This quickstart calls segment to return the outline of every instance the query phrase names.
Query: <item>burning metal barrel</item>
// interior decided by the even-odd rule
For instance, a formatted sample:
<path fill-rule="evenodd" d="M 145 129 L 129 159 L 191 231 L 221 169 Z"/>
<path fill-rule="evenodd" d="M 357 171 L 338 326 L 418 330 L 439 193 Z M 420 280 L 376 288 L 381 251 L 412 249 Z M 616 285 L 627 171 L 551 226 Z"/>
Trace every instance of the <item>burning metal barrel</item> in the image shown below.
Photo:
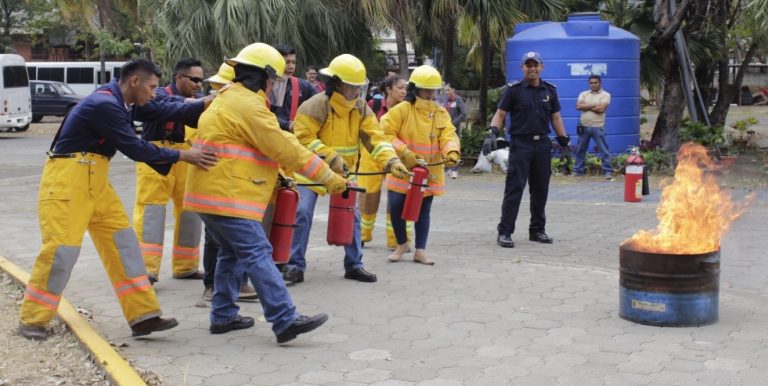
<path fill-rule="evenodd" d="M 676 254 L 656 253 L 637 251 L 623 244 L 620 248 L 620 316 L 624 319 L 643 324 L 662 326 L 699 326 L 715 323 L 719 315 L 719 289 L 720 255 L 719 250 L 701 254 Z"/>
<path fill-rule="evenodd" d="M 712 173 L 705 173 L 714 165 L 704 146 L 688 143 L 680 147 L 677 157 L 677 165 L 674 178 L 665 180 L 662 184 L 662 195 L 656 212 L 659 223 L 654 230 L 640 230 L 622 244 L 620 248 L 620 317 L 638 323 L 662 326 L 700 326 L 714 323 L 718 319 L 719 303 L 720 241 L 732 222 L 741 215 L 755 195 L 748 196 L 743 204 L 735 205 L 728 190 L 721 190 Z"/>

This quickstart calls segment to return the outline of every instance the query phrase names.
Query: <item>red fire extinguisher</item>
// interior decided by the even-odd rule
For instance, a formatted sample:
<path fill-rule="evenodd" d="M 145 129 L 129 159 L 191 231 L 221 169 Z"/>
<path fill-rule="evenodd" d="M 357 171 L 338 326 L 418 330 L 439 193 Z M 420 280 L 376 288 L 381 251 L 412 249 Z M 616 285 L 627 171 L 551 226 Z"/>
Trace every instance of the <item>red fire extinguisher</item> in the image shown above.
<path fill-rule="evenodd" d="M 352 244 L 354 223 L 356 196 L 356 191 L 361 192 L 365 192 L 365 188 L 358 188 L 350 184 L 345 192 L 331 195 L 328 217 L 327 236 L 327 243 L 330 245 L 344 246 Z"/>
<path fill-rule="evenodd" d="M 644 161 L 640 153 L 637 148 L 634 148 L 631 154 L 626 161 L 625 182 L 624 201 L 629 202 L 640 202 L 642 198 L 643 188 Z"/>
<path fill-rule="evenodd" d="M 289 181 L 288 186 L 284 185 L 279 188 L 277 194 L 269 239 L 273 249 L 272 256 L 274 262 L 280 264 L 284 264 L 288 262 L 290 258 L 290 252 L 293 234 L 293 230 L 296 226 L 295 221 L 299 197 L 299 193 L 290 186 L 292 185 Z"/>
<path fill-rule="evenodd" d="M 402 213 L 401 218 L 407 221 L 418 221 L 425 190 L 428 186 L 426 182 L 429 172 L 427 168 L 419 166 L 417 166 L 412 169 L 412 175 L 410 179 L 410 186 L 406 196 Z"/>

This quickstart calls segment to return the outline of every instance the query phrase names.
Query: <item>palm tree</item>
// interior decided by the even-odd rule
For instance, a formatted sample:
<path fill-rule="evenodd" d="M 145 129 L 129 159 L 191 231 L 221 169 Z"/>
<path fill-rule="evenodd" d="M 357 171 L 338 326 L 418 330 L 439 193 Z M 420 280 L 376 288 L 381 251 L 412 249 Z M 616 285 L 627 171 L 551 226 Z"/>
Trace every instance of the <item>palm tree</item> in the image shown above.
<path fill-rule="evenodd" d="M 216 68 L 223 59 L 234 56 L 243 46 L 260 41 L 270 44 L 289 43 L 297 49 L 300 65 L 307 63 L 325 63 L 343 51 L 365 56 L 369 53 L 372 39 L 363 17 L 342 0 L 312 1 L 286 0 L 266 0 L 258 1 L 236 0 L 166 0 L 159 8 L 156 23 L 167 37 L 162 52 L 163 61 L 168 64 L 181 57 L 196 57 L 202 60 L 207 67 Z"/>
<path fill-rule="evenodd" d="M 479 33 L 471 36 L 477 36 L 474 45 L 480 48 L 481 58 L 481 86 L 479 98 L 479 112 L 477 120 L 481 125 L 485 125 L 487 120 L 487 96 L 491 59 L 491 55 L 494 48 L 494 42 L 497 50 L 502 50 L 506 39 L 513 34 L 511 30 L 516 23 L 533 20 L 552 19 L 556 18 L 564 6 L 561 0 L 529 0 L 513 2 L 505 0 L 461 0 L 459 5 L 463 6 L 465 22 L 475 24 Z M 496 38 L 492 40 L 492 32 L 495 32 Z"/>
<path fill-rule="evenodd" d="M 435 46 L 439 46 L 441 57 L 439 64 L 443 79 L 446 83 L 450 83 L 454 82 L 453 66 L 454 60 L 454 44 L 456 43 L 457 35 L 458 19 L 463 15 L 463 9 L 460 5 L 458 0 L 429 0 L 418 2 L 418 6 L 414 10 L 414 16 L 416 28 L 419 33 L 418 40 L 422 47 Z"/>
<path fill-rule="evenodd" d="M 415 35 L 415 25 L 412 10 L 415 6 L 414 2 L 407 0 L 362 0 L 357 3 L 360 8 L 362 15 L 372 23 L 372 27 L 378 30 L 387 29 L 394 30 L 397 49 L 399 70 L 401 75 L 407 78 L 408 74 L 408 56 L 406 39 L 409 38 L 412 42 Z"/>

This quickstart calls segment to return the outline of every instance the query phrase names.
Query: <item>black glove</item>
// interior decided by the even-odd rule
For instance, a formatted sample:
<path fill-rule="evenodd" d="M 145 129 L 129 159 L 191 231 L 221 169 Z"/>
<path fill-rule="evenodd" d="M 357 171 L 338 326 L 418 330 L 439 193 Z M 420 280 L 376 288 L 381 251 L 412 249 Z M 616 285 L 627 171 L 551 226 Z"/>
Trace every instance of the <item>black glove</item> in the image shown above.
<path fill-rule="evenodd" d="M 570 146 L 570 137 L 566 135 L 564 136 L 557 136 L 556 139 L 558 143 L 561 147 L 565 148 Z"/>
<path fill-rule="evenodd" d="M 501 132 L 499 128 L 495 126 L 491 126 L 489 129 L 494 136 L 497 137 L 499 136 Z"/>

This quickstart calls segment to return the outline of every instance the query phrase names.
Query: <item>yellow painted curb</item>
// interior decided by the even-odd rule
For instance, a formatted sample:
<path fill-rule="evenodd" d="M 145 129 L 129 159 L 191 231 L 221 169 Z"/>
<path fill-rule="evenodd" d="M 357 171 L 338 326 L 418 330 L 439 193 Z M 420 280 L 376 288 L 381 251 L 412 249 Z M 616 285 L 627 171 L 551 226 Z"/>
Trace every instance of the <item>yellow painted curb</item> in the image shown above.
<path fill-rule="evenodd" d="M 112 347 L 87 321 L 83 319 L 73 306 L 63 296 L 58 309 L 59 316 L 85 348 L 90 352 L 95 363 L 102 368 L 112 382 L 117 385 L 147 385 L 144 381 L 122 356 L 115 351 Z M 0 270 L 5 271 L 21 285 L 26 285 L 29 279 L 29 274 L 10 261 L 0 256 Z"/>

